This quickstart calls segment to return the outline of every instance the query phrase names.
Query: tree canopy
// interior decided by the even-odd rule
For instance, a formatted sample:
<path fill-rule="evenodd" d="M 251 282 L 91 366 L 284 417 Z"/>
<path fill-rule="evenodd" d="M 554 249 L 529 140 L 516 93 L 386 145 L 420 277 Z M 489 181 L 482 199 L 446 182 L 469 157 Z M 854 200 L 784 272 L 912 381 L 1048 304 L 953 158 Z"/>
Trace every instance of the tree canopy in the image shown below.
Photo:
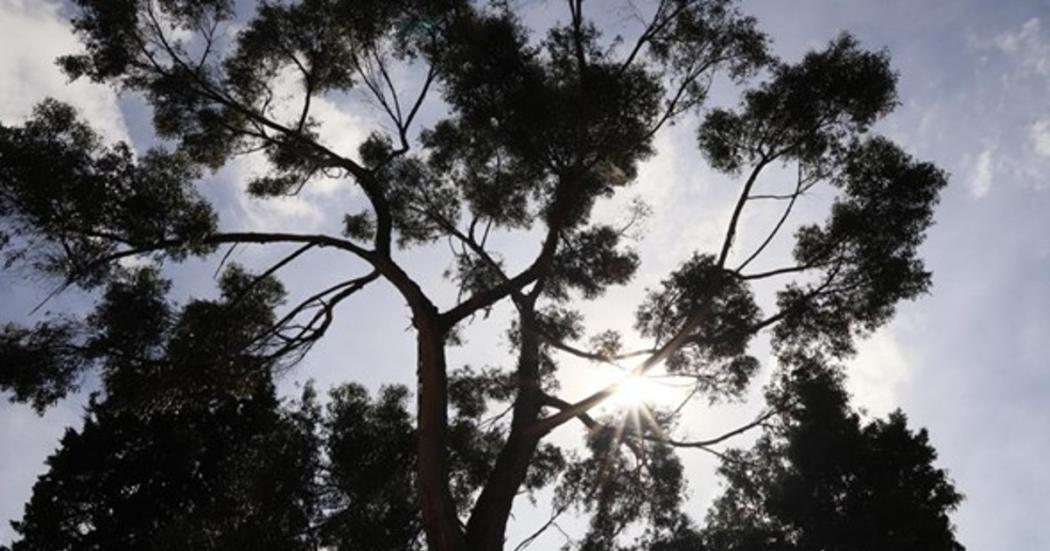
<path fill-rule="evenodd" d="M 707 548 L 731 550 L 876 549 L 960 550 L 964 547 L 955 541 L 948 515 L 962 500 L 944 471 L 933 466 L 936 455 L 924 430 L 914 432 L 907 427 L 907 418 L 899 409 L 885 418 L 864 422 L 850 408 L 841 383 L 842 372 L 807 363 L 788 373 L 771 390 L 770 401 L 784 405 L 751 450 L 733 450 L 725 456 L 720 472 L 727 486 L 708 514 L 704 535 Z"/>
<path fill-rule="evenodd" d="M 899 101 L 888 52 L 868 50 L 846 33 L 793 63 L 775 58 L 758 23 L 727 0 L 660 0 L 649 5 L 635 36 L 608 36 L 580 0 L 549 28 L 535 29 L 507 2 L 324 0 L 261 2 L 252 10 L 228 0 L 78 0 L 73 28 L 85 49 L 58 61 L 71 78 L 88 78 L 146 98 L 160 146 L 147 152 L 103 140 L 68 106 L 45 98 L 24 125 L 0 125 L 0 245 L 8 266 L 22 266 L 97 295 L 97 307 L 88 315 L 49 314 L 32 326 L 7 324 L 0 335 L 0 388 L 41 410 L 71 392 L 92 369 L 104 384 L 89 406 L 83 429 L 68 431 L 27 508 L 14 549 L 174 548 L 502 549 L 516 496 L 551 487 L 553 515 L 572 510 L 590 519 L 578 549 L 777 549 L 958 548 L 946 515 L 960 502 L 923 433 L 908 430 L 903 414 L 864 424 L 848 407 L 836 365 L 849 360 L 857 340 L 891 320 L 897 304 L 928 291 L 931 279 L 918 253 L 947 175 L 871 130 Z M 631 281 L 642 259 L 626 225 L 598 219 L 593 211 L 639 179 L 639 165 L 656 154 L 654 136 L 673 123 L 695 121 L 697 157 L 740 185 L 717 248 L 691 253 L 637 304 L 635 326 L 594 332 L 577 306 Z M 319 399 L 310 388 L 296 404 L 280 404 L 272 382 L 326 335 L 340 306 L 363 289 L 382 282 L 393 287 L 408 306 L 416 343 L 416 389 L 388 386 L 374 397 L 351 381 Z M 332 180 L 346 193 L 341 232 L 229 231 L 197 187 L 209 174 L 243 156 L 262 154 L 270 170 L 245 185 L 263 201 Z M 675 438 L 682 411 L 639 407 L 609 419 L 595 409 L 624 387 L 659 370 L 691 385 L 686 401 L 740 399 L 762 366 L 753 353 L 756 337 L 768 334 L 775 359 L 767 413 L 729 435 L 699 442 Z M 218 299 L 172 303 L 163 266 L 239 244 L 295 248 L 277 262 L 253 272 L 236 265 L 225 269 Z M 447 354 L 496 304 L 512 304 L 513 365 L 480 369 L 448 365 Z M 313 111 L 321 99 L 345 98 L 352 90 L 386 118 L 354 151 L 341 151 L 322 138 L 325 120 Z M 686 482 L 677 450 L 702 449 L 722 454 L 726 490 L 701 527 L 683 511 Z M 320 249 L 352 258 L 362 269 L 286 304 L 279 270 Z M 566 357 L 625 366 L 624 379 L 585 397 L 561 395 Z M 448 281 L 437 287 L 409 272 L 404 259 L 450 242 Z M 755 230 L 766 236 L 752 249 L 739 244 L 744 211 L 757 201 L 777 201 L 783 214 Z M 797 200 L 818 187 L 834 195 L 822 223 L 791 221 Z M 546 436 L 569 422 L 582 422 L 588 434 L 578 450 L 555 447 Z M 749 267 L 789 233 L 794 240 L 786 266 L 758 271 Z M 736 108 L 706 108 L 707 92 L 718 77 L 741 91 Z M 754 450 L 722 453 L 710 447 L 744 430 L 765 427 Z M 782 194 L 757 193 L 758 183 L 780 167 L 797 175 Z M 497 249 L 495 235 L 517 236 L 530 252 Z M 779 289 L 766 309 L 755 295 L 758 283 Z M 294 93 L 279 89 L 291 74 Z"/>

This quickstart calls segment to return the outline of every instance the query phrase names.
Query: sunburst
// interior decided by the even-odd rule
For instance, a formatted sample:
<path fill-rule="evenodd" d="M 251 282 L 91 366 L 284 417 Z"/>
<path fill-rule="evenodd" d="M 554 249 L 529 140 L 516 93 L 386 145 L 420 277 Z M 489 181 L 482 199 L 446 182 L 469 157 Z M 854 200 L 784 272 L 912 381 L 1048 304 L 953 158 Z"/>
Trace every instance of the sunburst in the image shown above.
<path fill-rule="evenodd" d="M 668 385 L 663 383 L 652 377 L 643 375 L 628 376 L 617 385 L 617 390 L 610 399 L 610 405 L 617 409 L 636 409 L 648 405 L 652 406 L 667 405 L 673 401 L 676 395 L 675 389 Z"/>

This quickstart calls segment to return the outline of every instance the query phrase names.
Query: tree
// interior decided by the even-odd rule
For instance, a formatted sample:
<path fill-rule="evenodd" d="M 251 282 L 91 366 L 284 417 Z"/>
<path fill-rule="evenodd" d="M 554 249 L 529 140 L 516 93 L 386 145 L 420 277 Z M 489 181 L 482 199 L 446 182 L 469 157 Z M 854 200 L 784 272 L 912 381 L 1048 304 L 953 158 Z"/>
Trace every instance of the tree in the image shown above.
<path fill-rule="evenodd" d="M 103 362 L 104 394 L 93 395 L 81 431 L 68 430 L 57 453 L 48 459 L 49 471 L 39 479 L 16 531 L 23 537 L 12 546 L 14 551 L 69 549 L 290 549 L 401 550 L 419 547 L 421 530 L 414 494 L 415 432 L 406 404 L 407 388 L 385 387 L 374 402 L 363 387 L 351 383 L 335 388 L 323 409 L 308 385 L 298 404 L 279 405 L 271 379 L 279 358 L 249 344 L 274 323 L 273 309 L 285 295 L 277 280 L 247 273 L 234 264 L 224 273 L 219 301 L 195 300 L 178 309 L 165 298 L 170 286 L 153 268 L 132 269 L 110 281 L 98 306 L 78 332 L 92 334 L 80 351 Z M 466 508 L 497 448 L 497 432 L 479 429 L 483 405 L 464 393 L 456 393 L 460 413 L 452 420 L 453 488 L 459 509 Z M 548 460 L 535 461 L 526 489 L 536 490 L 560 467 L 560 454 L 547 448 Z"/>
<path fill-rule="evenodd" d="M 305 254 L 321 248 L 354 257 L 366 269 L 287 307 L 264 326 L 245 325 L 252 337 L 226 339 L 224 324 L 187 334 L 182 342 L 240 344 L 243 350 L 215 350 L 215 358 L 262 357 L 270 370 L 293 363 L 326 334 L 339 305 L 378 280 L 392 285 L 408 305 L 417 342 L 417 383 L 411 455 L 394 454 L 417 468 L 407 486 L 374 490 L 404 506 L 405 491 L 414 496 L 428 549 L 501 549 L 514 499 L 522 489 L 551 484 L 561 473 L 556 510 L 580 504 L 593 515 L 585 547 L 608 548 L 636 521 L 647 524 L 637 545 L 666 540 L 687 524 L 678 511 L 684 486 L 674 448 L 710 445 L 673 439 L 674 412 L 636 412 L 633 428 L 590 413 L 627 383 L 660 367 L 696 385 L 693 398 L 738 398 L 760 366 L 748 352 L 753 337 L 769 328 L 780 368 L 850 356 L 855 338 L 886 323 L 898 303 L 926 291 L 930 278 L 917 254 L 946 175 L 869 130 L 896 105 L 896 78 L 886 53 L 866 51 L 847 34 L 792 64 L 771 57 L 765 35 L 728 0 L 662 0 L 652 7 L 638 36 L 625 42 L 604 37 L 578 0 L 570 1 L 566 20 L 538 38 L 504 2 L 325 0 L 263 4 L 248 18 L 228 0 L 76 0 L 80 10 L 73 23 L 86 52 L 59 60 L 73 78 L 88 78 L 143 95 L 153 107 L 154 128 L 170 147 L 138 155 L 125 144 L 106 145 L 66 106 L 46 100 L 23 126 L 0 127 L 0 208 L 9 263 L 23 263 L 88 291 L 121 279 L 127 271 L 121 261 L 175 262 L 240 244 L 298 247 L 246 285 L 253 288 Z M 652 346 L 624 351 L 622 331 L 605 331 L 581 345 L 586 330 L 572 301 L 596 299 L 610 286 L 628 282 L 640 263 L 622 227 L 592 221 L 592 208 L 632 182 L 660 129 L 699 112 L 698 148 L 713 168 L 742 180 L 720 247 L 690 256 L 638 305 L 636 329 Z M 347 210 L 342 235 L 220 230 L 215 212 L 193 187 L 204 173 L 252 151 L 264 153 L 272 170 L 247 186 L 260 198 L 291 194 L 326 177 L 360 189 L 367 203 L 363 211 Z M 108 386 L 124 380 L 119 344 L 98 339 L 93 322 L 55 317 L 32 327 L 8 326 L 0 340 L 0 387 L 40 408 L 62 397 L 88 368 L 102 367 Z M 516 364 L 512 370 L 454 371 L 447 365 L 446 352 L 481 314 L 503 300 L 513 304 Z M 354 155 L 323 143 L 312 100 L 350 90 L 365 92 L 389 120 L 390 130 L 371 134 Z M 747 270 L 785 228 L 796 200 L 819 185 L 837 194 L 825 222 L 796 228 L 792 264 L 769 270 Z M 622 382 L 580 399 L 558 397 L 559 357 L 567 354 L 598 362 L 638 361 Z M 404 269 L 401 256 L 445 239 L 454 243 L 449 279 L 459 292 L 459 301 L 446 307 Z M 741 250 L 736 240 L 745 208 L 757 200 L 782 201 L 784 211 L 755 250 Z M 592 456 L 569 462 L 542 439 L 575 419 L 589 426 Z M 716 74 L 746 86 L 737 109 L 702 109 Z M 492 248 L 490 234 L 541 235 L 535 256 L 523 262 Z M 795 168 L 797 179 L 785 194 L 757 194 L 757 184 L 771 167 Z M 757 282 L 781 282 L 773 312 L 761 312 L 751 288 Z M 281 107 L 275 83 L 291 71 L 302 104 Z M 200 381 L 188 376 L 171 399 L 178 403 L 206 400 Z M 481 428 L 478 415 L 502 402 L 510 415 Z M 395 64 L 421 77 L 416 88 L 397 85 Z M 416 121 L 427 108 L 447 113 L 421 130 Z M 155 352 L 155 341 L 126 354 L 132 363 Z M 627 472 L 629 454 L 641 467 Z"/>
<path fill-rule="evenodd" d="M 898 410 L 887 417 L 862 424 L 858 415 L 850 410 L 847 396 L 841 386 L 841 372 L 809 363 L 785 377 L 774 399 L 784 404 L 776 423 L 770 426 L 751 450 L 731 452 L 725 457 L 721 471 L 728 487 L 709 513 L 704 533 L 707 548 L 728 550 L 881 549 L 962 551 L 962 547 L 955 539 L 947 514 L 962 500 L 943 471 L 932 466 L 936 454 L 924 429 L 916 433 L 908 430 L 906 416 Z"/>
<path fill-rule="evenodd" d="M 38 480 L 22 521 L 14 527 L 24 537 L 13 545 L 15 550 L 76 549 L 168 549 L 205 548 L 312 549 L 307 538 L 314 513 L 313 484 L 316 449 L 308 417 L 279 411 L 266 358 L 244 353 L 245 343 L 273 321 L 271 310 L 283 293 L 275 280 L 256 280 L 236 267 L 227 271 L 222 280 L 223 298 L 218 301 L 195 300 L 178 311 L 164 298 L 169 285 L 151 268 L 142 268 L 112 281 L 89 323 L 95 336 L 84 345 L 91 355 L 105 356 L 106 396 L 92 398 L 82 430 L 67 430 L 59 451 L 48 460 L 50 471 Z"/>

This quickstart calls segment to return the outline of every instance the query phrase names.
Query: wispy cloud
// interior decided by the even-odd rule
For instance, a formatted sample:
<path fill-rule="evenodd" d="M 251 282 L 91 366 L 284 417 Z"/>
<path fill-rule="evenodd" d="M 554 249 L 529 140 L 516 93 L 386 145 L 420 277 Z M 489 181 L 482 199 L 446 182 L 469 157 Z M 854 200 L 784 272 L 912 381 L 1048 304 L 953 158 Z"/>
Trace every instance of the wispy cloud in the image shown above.
<path fill-rule="evenodd" d="M 1030 19 L 1018 28 L 1001 34 L 996 37 L 995 43 L 1002 51 L 1020 56 L 1020 62 L 1027 71 L 1034 74 L 1050 77 L 1050 41 L 1043 30 L 1040 19 L 1036 17 Z"/>
<path fill-rule="evenodd" d="M 1029 135 L 1032 146 L 1035 152 L 1041 156 L 1050 157 L 1050 118 L 1038 120 L 1031 125 Z"/>
<path fill-rule="evenodd" d="M 986 149 L 978 156 L 974 165 L 970 188 L 972 195 L 978 198 L 984 197 L 991 190 L 994 166 L 993 151 L 990 149 Z"/>

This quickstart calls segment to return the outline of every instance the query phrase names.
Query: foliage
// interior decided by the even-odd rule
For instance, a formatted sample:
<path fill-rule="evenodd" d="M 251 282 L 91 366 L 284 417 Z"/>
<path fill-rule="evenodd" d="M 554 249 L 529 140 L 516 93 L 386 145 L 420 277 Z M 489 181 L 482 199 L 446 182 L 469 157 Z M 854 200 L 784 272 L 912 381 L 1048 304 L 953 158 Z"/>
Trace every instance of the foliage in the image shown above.
<path fill-rule="evenodd" d="M 677 448 L 707 449 L 725 439 L 687 443 L 672 436 L 684 412 L 634 408 L 622 417 L 594 419 L 592 411 L 619 390 L 616 383 L 573 402 L 558 396 L 568 357 L 611 364 L 638 358 L 630 377 L 645 377 L 659 366 L 690 385 L 689 400 L 741 398 L 761 366 L 750 351 L 755 338 L 770 328 L 777 373 L 850 357 L 857 339 L 889 321 L 897 304 L 929 290 L 930 276 L 917 254 L 947 175 L 872 131 L 898 103 L 889 53 L 868 51 L 846 33 L 794 63 L 770 56 L 767 37 L 729 0 L 662 0 L 651 7 L 635 40 L 605 36 L 580 0 L 570 0 L 568 18 L 535 30 L 507 2 L 308 0 L 259 3 L 254 12 L 227 0 L 76 0 L 75 30 L 85 49 L 59 61 L 71 78 L 88 78 L 146 98 L 164 148 L 138 154 L 127 144 L 106 145 L 69 107 L 46 99 L 22 126 L 0 126 L 0 243 L 9 267 L 25 267 L 96 294 L 96 307 L 88 316 L 48 315 L 30 327 L 8 323 L 0 336 L 0 388 L 43 411 L 96 371 L 104 384 L 80 432 L 69 432 L 20 523 L 23 548 L 135 546 L 154 537 L 156 545 L 285 548 L 316 545 L 345 549 L 502 549 L 516 496 L 554 487 L 554 516 L 571 508 L 591 520 L 580 548 L 694 549 L 733 531 L 728 519 L 738 496 L 771 508 L 789 479 L 771 466 L 790 460 L 804 480 L 845 472 L 861 481 L 852 491 L 873 493 L 880 476 L 867 463 L 926 468 L 925 495 L 885 494 L 945 542 L 952 541 L 944 516 L 959 500 L 938 470 L 923 433 L 909 433 L 900 416 L 862 428 L 841 400 L 818 414 L 817 436 L 847 439 L 857 457 L 826 454 L 827 464 L 807 471 L 806 449 L 819 450 L 826 442 L 804 434 L 807 386 L 789 376 L 774 404 L 805 404 L 778 415 L 780 433 L 767 433 L 754 452 L 731 455 L 768 465 L 756 495 L 742 493 L 750 474 L 723 467 L 731 487 L 706 526 L 698 529 L 680 509 L 686 489 Z M 593 209 L 635 183 L 663 127 L 696 118 L 698 157 L 742 184 L 718 249 L 691 253 L 648 293 L 635 312 L 640 351 L 625 350 L 628 327 L 591 333 L 578 306 L 632 280 L 643 261 L 629 227 L 650 209 L 638 205 L 624 224 L 597 219 Z M 322 401 L 309 390 L 297 406 L 278 404 L 272 382 L 326 336 L 340 305 L 379 279 L 391 284 L 409 308 L 417 349 L 415 406 L 404 387 L 386 387 L 374 398 L 352 382 L 337 387 Z M 296 193 L 323 177 L 339 182 L 332 203 L 345 206 L 341 235 L 225 230 L 210 204 L 195 190 L 206 174 L 253 153 L 265 158 L 269 171 L 244 184 L 260 200 Z M 231 266 L 220 279 L 220 298 L 172 304 L 164 266 L 241 244 L 299 247 L 256 274 Z M 514 305 L 509 330 L 513 367 L 458 368 L 448 365 L 446 352 L 501 301 Z M 276 273 L 305 254 L 321 250 L 353 258 L 367 270 L 287 305 Z M 316 104 L 363 97 L 385 121 L 351 152 L 324 143 Z M 757 273 L 747 268 L 785 233 L 796 200 L 820 185 L 834 194 L 824 224 L 795 224 L 791 264 Z M 780 200 L 783 213 L 753 251 L 737 242 L 744 211 L 757 200 Z M 446 288 L 414 278 L 402 258 L 450 243 Z M 781 524 L 749 527 L 792 540 L 801 533 L 831 543 L 812 520 L 760 514 Z M 554 430 L 575 420 L 587 427 L 586 453 L 577 455 L 543 440 Z M 704 109 L 708 89 L 720 75 L 742 90 L 737 108 Z M 794 189 L 782 194 L 756 194 L 756 184 L 776 165 L 795 169 Z M 498 248 L 496 235 L 540 240 L 534 258 Z M 755 295 L 758 281 L 775 283 L 774 311 L 764 312 Z M 848 524 L 883 505 L 862 501 L 838 520 Z M 168 492 L 148 507 L 137 502 L 152 483 Z M 803 487 L 820 508 L 842 497 Z M 455 295 L 451 307 L 434 298 Z"/>
<path fill-rule="evenodd" d="M 43 271 L 76 279 L 80 285 L 96 285 L 111 273 L 121 245 L 159 253 L 177 260 L 191 254 L 208 253 L 213 249 L 199 242 L 203 236 L 215 230 L 216 218 L 209 205 L 197 195 L 191 184 L 200 172 L 187 157 L 154 149 L 136 160 L 129 145 L 121 143 L 107 148 L 71 107 L 48 99 L 36 107 L 33 117 L 22 127 L 0 127 L 0 215 L 5 221 L 0 250 L 5 249 L 7 266 L 26 260 Z"/>
<path fill-rule="evenodd" d="M 790 401 L 752 449 L 729 452 L 719 472 L 726 482 L 725 492 L 713 505 L 703 532 L 707 548 L 733 550 L 883 549 L 960 551 L 964 548 L 956 541 L 947 514 L 958 506 L 961 498 L 944 471 L 933 466 L 936 455 L 925 430 L 914 432 L 908 428 L 906 416 L 897 409 L 886 418 L 865 422 L 849 408 L 839 372 L 810 362 L 785 375 L 773 399 Z"/>
<path fill-rule="evenodd" d="M 38 480 L 22 521 L 14 524 L 22 538 L 14 544 L 13 550 L 76 549 L 164 549 L 205 548 L 309 549 L 310 526 L 317 507 L 313 493 L 317 448 L 308 417 L 278 408 L 268 364 L 259 356 L 228 353 L 242 348 L 235 331 L 220 334 L 214 330 L 219 320 L 233 328 L 250 329 L 253 321 L 264 324 L 281 291 L 274 280 L 261 284 L 273 292 L 256 292 L 232 305 L 247 275 L 233 268 L 224 277 L 224 298 L 218 301 L 193 301 L 176 313 L 162 297 L 167 286 L 151 269 L 144 269 L 110 285 L 92 319 L 90 343 L 106 364 L 106 394 L 91 398 L 81 430 L 68 429 L 58 451 L 48 459 L 49 471 Z M 206 331 L 212 338 L 187 341 L 186 334 Z M 128 313 L 154 314 L 156 323 L 142 324 L 150 318 L 131 318 Z M 240 323 L 231 325 L 224 315 L 237 314 Z"/>

